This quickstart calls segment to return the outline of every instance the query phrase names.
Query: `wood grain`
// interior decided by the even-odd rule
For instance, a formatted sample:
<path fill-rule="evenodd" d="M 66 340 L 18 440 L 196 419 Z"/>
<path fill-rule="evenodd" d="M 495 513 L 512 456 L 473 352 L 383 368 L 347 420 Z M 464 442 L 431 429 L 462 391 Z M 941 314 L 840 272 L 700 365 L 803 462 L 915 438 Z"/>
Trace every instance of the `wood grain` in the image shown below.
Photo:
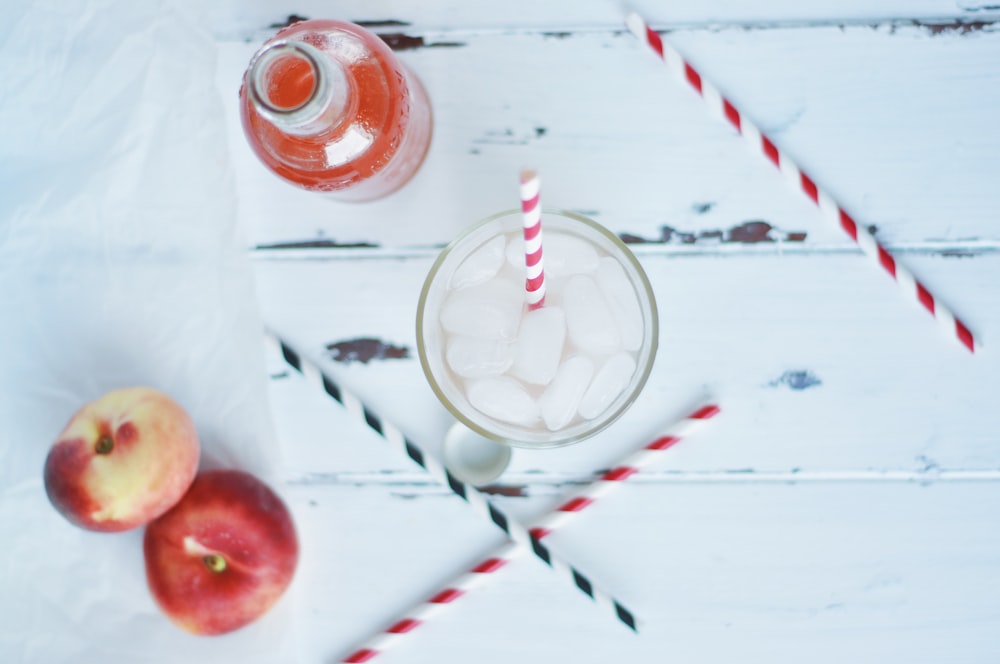
<path fill-rule="evenodd" d="M 1000 545 L 994 508 L 998 497 L 996 483 L 908 485 L 861 482 L 841 485 L 690 485 L 670 487 L 627 486 L 577 523 L 552 536 L 554 547 L 575 557 L 644 610 L 645 630 L 637 637 L 622 633 L 534 561 L 524 558 L 502 572 L 502 578 L 462 599 L 462 604 L 412 634 L 412 641 L 384 656 L 384 662 L 516 661 L 543 664 L 559 659 L 577 661 L 792 662 L 806 655 L 813 662 L 939 661 L 986 662 L 1000 656 L 996 627 L 1000 622 L 996 569 L 1000 562 Z M 392 609 L 432 595 L 451 569 L 460 569 L 486 554 L 496 542 L 492 534 L 467 519 L 469 511 L 456 499 L 396 501 L 380 487 L 292 487 L 293 507 L 307 536 L 302 572 L 323 592 L 308 593 L 298 619 L 304 661 L 332 661 L 371 628 L 388 625 L 396 616 Z M 524 502 L 509 498 L 505 510 Z"/>
<path fill-rule="evenodd" d="M 764 159 L 746 149 L 731 128 L 709 116 L 693 92 L 667 78 L 665 70 L 629 33 L 604 31 L 553 36 L 539 33 L 482 34 L 463 39 L 460 47 L 400 52 L 428 87 L 434 105 L 435 133 L 429 157 L 411 185 L 385 200 L 365 205 L 339 204 L 292 188 L 266 172 L 250 153 L 237 122 L 236 90 L 255 43 L 220 42 L 218 81 L 228 113 L 241 221 L 251 246 L 297 243 L 394 247 L 441 245 L 472 221 L 517 205 L 517 171 L 529 162 L 542 173 L 543 205 L 582 212 L 620 233 L 648 239 L 662 238 L 665 227 L 708 243 L 750 223 L 767 223 L 779 238 L 795 237 L 810 247 L 848 246 L 846 235 L 826 223 L 800 192 L 791 190 Z M 945 251 L 956 243 L 994 250 L 1000 245 L 994 221 L 1000 213 L 1000 200 L 994 195 L 995 156 L 1000 150 L 1000 134 L 990 104 L 978 101 L 1000 85 L 1000 32 L 933 33 L 927 28 L 876 29 L 858 27 L 769 30 L 765 33 L 737 30 L 672 32 L 671 39 L 789 154 L 838 197 L 860 224 L 877 227 L 877 236 L 891 247 L 935 245 Z M 454 41 L 445 32 L 432 39 Z"/>
<path fill-rule="evenodd" d="M 416 359 L 414 317 L 420 286 L 438 249 L 468 223 L 517 203 L 516 172 L 528 163 L 542 172 L 543 204 L 584 212 L 629 240 L 653 283 L 660 311 L 660 351 L 650 382 L 633 408 L 607 431 L 578 445 L 550 451 L 515 450 L 512 466 L 492 489 L 503 510 L 528 523 L 708 396 L 724 406 L 721 417 L 552 540 L 553 547 L 633 605 L 647 622 L 640 638 L 630 638 L 527 558 L 379 660 L 387 662 L 517 661 L 988 662 L 1000 658 L 1000 547 L 995 510 L 1000 494 L 999 356 L 992 348 L 1000 317 L 1000 201 L 995 194 L 1000 137 L 994 117 L 1000 80 L 1000 36 L 986 3 L 897 0 L 886 3 L 739 3 L 718 1 L 683 6 L 641 2 L 637 8 L 779 143 L 963 318 L 984 341 L 984 352 L 971 357 L 949 339 L 800 194 L 751 153 L 619 25 L 620 9 L 611 3 L 509 4 L 455 11 L 439 2 L 404 16 L 393 3 L 346 3 L 337 12 L 371 21 L 426 84 L 434 104 L 436 135 L 427 161 L 412 185 L 388 199 L 360 207 L 337 204 L 286 188 L 252 161 L 235 121 L 228 126 L 242 223 L 253 262 L 261 316 L 434 455 L 451 421 L 428 387 Z M 310 581 L 298 604 L 303 661 L 330 661 L 491 550 L 500 536 L 450 494 L 284 366 L 279 357 L 267 357 L 272 409 L 283 448 L 286 485 L 305 538 L 303 576 Z M 291 6 L 250 4 L 241 19 L 220 22 L 218 82 L 232 120 L 239 77 L 270 17 L 293 12 Z M 306 2 L 293 11 L 311 16 L 325 8 Z M 342 349 L 374 349 L 365 363 Z"/>
<path fill-rule="evenodd" d="M 559 34 L 618 26 L 626 9 L 639 12 L 654 23 L 679 27 L 715 25 L 764 26 L 807 24 L 869 23 L 889 21 L 958 21 L 971 22 L 995 19 L 1000 13 L 995 0 L 884 0 L 874 3 L 857 0 L 822 0 L 806 3 L 783 0 L 749 3 L 738 0 L 707 0 L 696 3 L 666 3 L 649 0 L 622 3 L 615 0 L 584 0 L 568 4 L 513 0 L 503 3 L 464 3 L 460 8 L 444 2 L 424 3 L 418 6 L 385 1 L 349 0 L 332 5 L 318 0 L 242 0 L 207 4 L 192 0 L 178 0 L 178 4 L 198 19 L 219 39 L 243 38 L 261 33 L 300 18 L 333 18 L 358 22 L 380 31 L 446 30 L 454 32 L 492 32 L 518 30 L 544 30 Z"/>
<path fill-rule="evenodd" d="M 992 398 L 997 390 L 997 355 L 988 349 L 973 357 L 956 346 L 914 305 L 902 300 L 889 282 L 859 255 L 773 255 L 710 257 L 641 256 L 657 297 L 661 324 L 660 352 L 649 383 L 632 409 L 611 429 L 587 442 L 564 449 L 516 454 L 513 470 L 590 472 L 603 467 L 706 396 L 719 399 L 726 412 L 704 432 L 702 440 L 676 452 L 673 467 L 687 471 L 915 471 L 928 466 L 954 470 L 998 470 L 1000 465 L 996 436 L 1000 423 Z M 263 317 L 399 426 L 435 450 L 450 420 L 427 386 L 416 358 L 414 321 L 417 297 L 431 257 L 405 259 L 256 261 L 256 275 Z M 1000 277 L 1000 255 L 960 259 L 914 255 L 914 266 L 986 334 L 1000 323 L 994 287 Z M 305 395 L 293 374 L 272 381 L 278 422 L 294 422 L 296 446 L 306 434 L 322 442 L 327 430 L 350 431 L 361 449 L 379 441 L 339 419 L 323 395 Z M 410 358 L 357 363 L 334 362 L 325 348 L 328 342 L 370 336 L 412 350 Z M 299 457 L 290 449 L 290 468 L 299 472 L 408 468 L 405 463 L 384 466 L 351 453 L 335 454 L 311 443 Z M 280 361 L 271 370 L 281 373 Z"/>

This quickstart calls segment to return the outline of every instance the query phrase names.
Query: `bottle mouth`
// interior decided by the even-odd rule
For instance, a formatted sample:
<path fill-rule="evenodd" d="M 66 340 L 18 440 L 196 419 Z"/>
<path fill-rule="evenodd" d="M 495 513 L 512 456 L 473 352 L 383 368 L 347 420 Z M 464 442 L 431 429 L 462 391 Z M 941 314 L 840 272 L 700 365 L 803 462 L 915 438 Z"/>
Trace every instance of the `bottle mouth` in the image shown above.
<path fill-rule="evenodd" d="M 280 41 L 269 45 L 259 52 L 250 67 L 249 90 L 253 100 L 264 115 L 306 121 L 319 110 L 314 102 L 322 97 L 325 82 L 320 72 L 320 67 L 310 45 L 299 42 Z"/>

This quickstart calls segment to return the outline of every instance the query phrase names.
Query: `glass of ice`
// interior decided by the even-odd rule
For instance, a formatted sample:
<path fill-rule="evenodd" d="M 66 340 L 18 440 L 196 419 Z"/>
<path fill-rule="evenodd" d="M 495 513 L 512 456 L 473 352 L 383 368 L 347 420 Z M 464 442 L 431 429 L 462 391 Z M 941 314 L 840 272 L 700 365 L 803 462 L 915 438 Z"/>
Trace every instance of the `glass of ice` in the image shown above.
<path fill-rule="evenodd" d="M 641 391 L 652 369 L 658 342 L 658 312 L 647 277 L 633 254 L 618 237 L 592 220 L 570 212 L 547 210 L 542 211 L 543 255 L 546 285 L 545 306 L 530 311 L 525 299 L 525 261 L 521 211 L 513 210 L 494 215 L 465 230 L 438 255 L 423 285 L 417 312 L 417 346 L 422 368 L 436 396 L 459 421 L 487 438 L 522 447 L 551 447 L 578 442 L 606 428 L 627 410 Z"/>

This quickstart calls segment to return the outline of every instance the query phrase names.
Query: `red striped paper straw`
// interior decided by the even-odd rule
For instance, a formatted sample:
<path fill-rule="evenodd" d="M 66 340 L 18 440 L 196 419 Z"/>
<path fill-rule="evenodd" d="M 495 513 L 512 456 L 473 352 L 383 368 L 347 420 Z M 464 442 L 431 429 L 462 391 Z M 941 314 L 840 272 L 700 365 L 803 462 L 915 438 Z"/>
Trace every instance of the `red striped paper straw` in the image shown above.
<path fill-rule="evenodd" d="M 669 428 L 663 435 L 627 457 L 620 463 L 548 514 L 530 530 L 537 539 L 541 539 L 574 518 L 600 498 L 607 495 L 640 470 L 652 464 L 661 453 L 692 434 L 706 422 L 720 412 L 720 408 L 712 403 L 699 408 Z M 404 636 L 439 614 L 461 597 L 495 577 L 497 572 L 524 553 L 527 547 L 508 540 L 489 557 L 455 578 L 430 599 L 414 607 L 390 627 L 370 639 L 341 661 L 346 664 L 356 664 L 369 661 L 404 640 Z"/>
<path fill-rule="evenodd" d="M 526 261 L 526 297 L 530 309 L 534 310 L 543 306 L 546 292 L 543 264 L 541 214 L 540 199 L 540 185 L 537 173 L 531 170 L 522 170 L 520 178 L 520 188 Z"/>
<path fill-rule="evenodd" d="M 826 217 L 839 226 L 854 240 L 865 254 L 879 265 L 894 279 L 905 294 L 918 302 L 939 322 L 949 335 L 957 340 L 971 352 L 982 346 L 965 324 L 884 248 L 866 228 L 858 224 L 830 194 L 818 184 L 722 94 L 638 15 L 630 12 L 625 20 L 628 28 L 658 55 L 677 78 L 688 83 L 704 100 L 712 113 L 728 121 L 742 136 L 755 153 L 762 155 L 776 167 L 794 187 L 802 192 L 819 207 Z"/>

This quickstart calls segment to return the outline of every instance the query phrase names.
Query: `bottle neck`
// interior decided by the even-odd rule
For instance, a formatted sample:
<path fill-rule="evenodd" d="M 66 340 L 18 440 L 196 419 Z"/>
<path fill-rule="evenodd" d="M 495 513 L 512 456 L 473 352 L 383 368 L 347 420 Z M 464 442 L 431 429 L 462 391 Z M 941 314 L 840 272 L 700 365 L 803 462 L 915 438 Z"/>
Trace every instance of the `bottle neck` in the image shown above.
<path fill-rule="evenodd" d="M 298 41 L 278 41 L 267 46 L 256 55 L 248 71 L 248 97 L 259 114 L 285 133 L 303 136 L 313 135 L 341 123 L 347 114 L 349 83 L 342 67 L 310 44 Z"/>

